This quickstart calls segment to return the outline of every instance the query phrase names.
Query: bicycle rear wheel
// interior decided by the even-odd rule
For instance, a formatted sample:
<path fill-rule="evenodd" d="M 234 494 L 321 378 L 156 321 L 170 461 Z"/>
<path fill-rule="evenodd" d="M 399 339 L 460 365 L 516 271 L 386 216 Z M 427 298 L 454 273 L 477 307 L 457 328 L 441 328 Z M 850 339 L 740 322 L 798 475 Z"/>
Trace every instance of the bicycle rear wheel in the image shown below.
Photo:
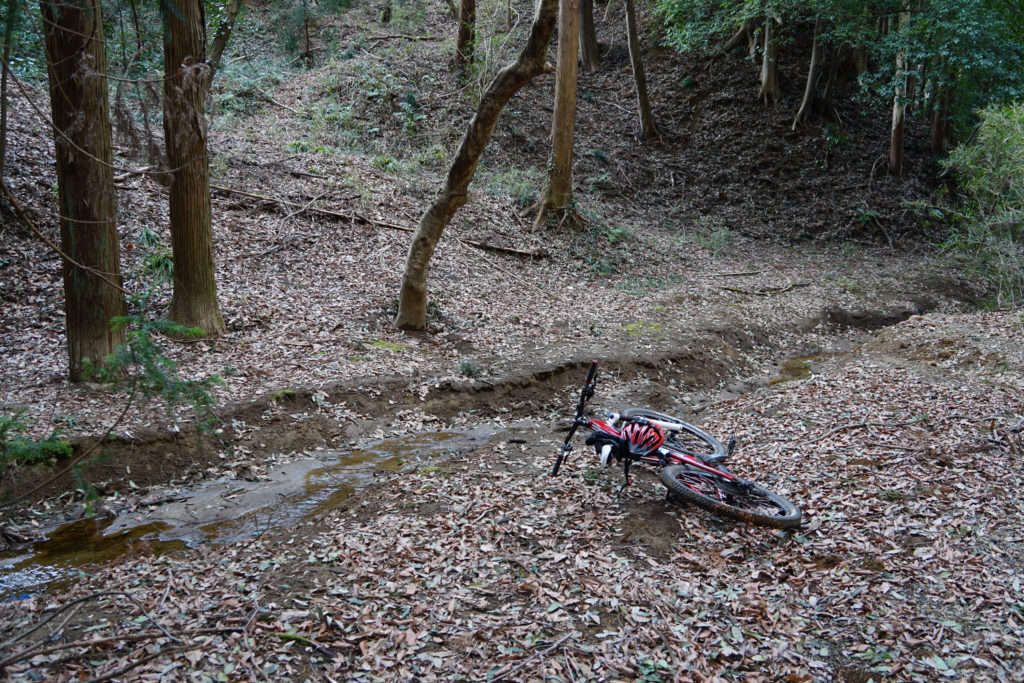
<path fill-rule="evenodd" d="M 679 431 L 666 431 L 666 446 L 706 460 L 714 461 L 727 456 L 727 448 L 714 437 L 701 429 L 678 418 L 652 410 L 636 408 L 627 408 L 621 412 L 621 419 L 626 420 L 641 418 L 670 423 L 679 427 Z"/>
<path fill-rule="evenodd" d="M 786 499 L 756 484 L 748 482 L 731 482 L 719 476 L 684 465 L 670 465 L 661 469 L 659 477 L 672 494 L 703 509 L 744 522 L 777 528 L 791 528 L 799 526 L 801 519 L 801 510 Z"/>

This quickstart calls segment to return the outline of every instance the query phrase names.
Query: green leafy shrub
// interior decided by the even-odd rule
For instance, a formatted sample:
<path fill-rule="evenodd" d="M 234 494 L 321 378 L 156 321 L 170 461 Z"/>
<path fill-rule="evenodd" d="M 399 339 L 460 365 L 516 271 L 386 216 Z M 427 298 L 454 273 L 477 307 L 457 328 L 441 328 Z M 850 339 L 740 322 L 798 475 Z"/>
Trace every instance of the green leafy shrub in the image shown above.
<path fill-rule="evenodd" d="M 29 425 L 22 419 L 28 409 L 22 408 L 12 416 L 0 416 L 0 473 L 4 472 L 9 465 L 27 465 L 51 461 L 58 457 L 70 456 L 72 450 L 70 443 L 62 438 L 62 431 L 55 428 L 45 439 L 35 440 L 23 435 Z"/>
<path fill-rule="evenodd" d="M 1002 106 L 991 106 L 980 112 L 981 122 L 972 140 L 954 150 L 946 163 L 959 180 L 963 195 L 963 204 L 957 211 L 952 235 L 946 243 L 947 252 L 964 259 L 969 268 L 985 277 L 994 290 L 994 305 L 1000 307 L 1017 305 L 1024 301 L 1024 102 Z"/>

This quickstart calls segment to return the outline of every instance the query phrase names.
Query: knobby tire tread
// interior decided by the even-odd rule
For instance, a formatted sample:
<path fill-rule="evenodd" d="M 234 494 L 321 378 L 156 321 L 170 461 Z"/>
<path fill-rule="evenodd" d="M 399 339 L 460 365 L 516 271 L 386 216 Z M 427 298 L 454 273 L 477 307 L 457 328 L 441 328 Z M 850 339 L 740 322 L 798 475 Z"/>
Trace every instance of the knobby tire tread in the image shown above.
<path fill-rule="evenodd" d="M 780 529 L 799 527 L 801 520 L 801 511 L 786 499 L 756 484 L 751 485 L 757 493 L 766 497 L 774 504 L 780 507 L 783 512 L 781 516 L 764 514 L 731 505 L 723 501 L 716 500 L 700 493 L 686 486 L 677 479 L 678 474 L 690 469 L 684 465 L 669 465 L 660 471 L 661 480 L 671 493 L 700 508 L 743 522 Z M 711 478 L 715 475 L 705 475 Z"/>

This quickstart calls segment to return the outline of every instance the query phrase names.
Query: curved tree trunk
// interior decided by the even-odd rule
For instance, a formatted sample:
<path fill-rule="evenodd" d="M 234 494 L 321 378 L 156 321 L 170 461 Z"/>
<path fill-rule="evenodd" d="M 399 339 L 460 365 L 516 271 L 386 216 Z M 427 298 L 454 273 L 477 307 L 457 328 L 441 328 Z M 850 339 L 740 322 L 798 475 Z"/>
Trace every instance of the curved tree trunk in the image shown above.
<path fill-rule="evenodd" d="M 399 306 L 395 324 L 402 330 L 422 330 L 426 328 L 427 273 L 430 260 L 444 229 L 455 213 L 466 201 L 466 193 L 477 164 L 505 104 L 524 85 L 535 76 L 554 70 L 546 61 L 547 48 L 553 33 L 559 0 L 539 0 L 529 39 L 516 61 L 502 69 L 491 82 L 481 98 L 477 111 L 468 128 L 446 177 L 444 187 L 422 216 L 409 248 L 399 299 Z"/>
<path fill-rule="evenodd" d="M 225 327 L 218 305 L 213 256 L 205 100 L 208 89 L 210 72 L 205 60 L 205 22 L 203 0 L 161 0 L 160 6 L 164 24 L 165 73 L 164 90 L 164 127 L 168 161 L 171 172 L 170 199 L 170 227 L 174 269 L 174 284 L 169 316 L 174 322 L 204 330 L 207 336 L 214 337 L 224 333 Z"/>
<path fill-rule="evenodd" d="M 792 131 L 807 120 L 813 102 L 815 86 L 820 68 L 822 48 L 820 39 L 821 19 L 816 19 L 812 43 L 812 51 L 804 95 L 800 106 L 794 118 L 792 125 Z"/>
<path fill-rule="evenodd" d="M 758 95 L 758 99 L 763 99 L 766 105 L 775 103 L 781 94 L 778 83 L 777 67 L 778 44 L 774 34 L 774 20 L 769 17 L 765 20 L 762 65 L 760 75 L 761 86 Z"/>
<path fill-rule="evenodd" d="M 579 0 L 561 0 L 558 24 L 558 41 L 555 98 L 552 125 L 552 151 L 548 169 L 548 187 L 538 211 L 538 223 L 547 209 L 565 209 L 570 206 L 572 198 L 572 159 L 576 105 L 577 77 L 577 53 L 579 24 Z"/>
<path fill-rule="evenodd" d="M 209 66 L 211 83 L 219 67 L 225 49 L 242 6 L 241 0 L 229 0 L 224 10 L 224 14 L 218 27 L 211 45 L 207 62 Z"/>
<path fill-rule="evenodd" d="M 649 101 L 645 74 L 639 42 L 636 21 L 634 0 L 625 0 L 625 8 L 629 53 L 633 73 L 642 131 L 642 139 L 648 141 L 660 138 L 660 134 L 654 120 Z"/>
<path fill-rule="evenodd" d="M 579 47 L 581 64 L 584 71 L 592 71 L 600 67 L 600 56 L 593 13 L 593 0 L 580 0 Z"/>
<path fill-rule="evenodd" d="M 754 19 L 747 17 L 743 22 L 739 29 L 734 34 L 716 53 L 716 55 L 730 52 L 737 47 L 750 42 L 750 34 L 753 24 Z"/>
<path fill-rule="evenodd" d="M 112 162 L 111 137 L 102 14 L 100 0 L 42 0 L 40 4 L 46 48 L 55 145 L 62 249 L 71 259 L 102 274 L 119 285 L 121 281 Z M 123 328 L 116 331 L 111 328 L 111 318 L 127 314 L 122 292 L 95 275 L 65 261 L 63 267 L 67 339 L 71 381 L 82 380 L 87 360 L 98 367 L 125 337 Z"/>
<path fill-rule="evenodd" d="M 464 71 L 473 64 L 474 58 L 475 34 L 476 0 L 461 0 L 459 13 L 456 52 L 456 65 L 458 69 Z"/>

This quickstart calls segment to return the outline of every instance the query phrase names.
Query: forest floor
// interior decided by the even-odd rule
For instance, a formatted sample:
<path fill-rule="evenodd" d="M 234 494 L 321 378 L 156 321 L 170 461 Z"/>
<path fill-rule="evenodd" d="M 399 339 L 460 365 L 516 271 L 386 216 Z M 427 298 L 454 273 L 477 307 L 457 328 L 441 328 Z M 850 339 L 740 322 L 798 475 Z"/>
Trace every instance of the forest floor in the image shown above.
<path fill-rule="evenodd" d="M 0 258 L 0 406 L 7 415 L 24 406 L 33 436 L 60 427 L 82 446 L 114 424 L 108 459 L 91 464 L 86 476 L 103 496 L 98 513 L 152 519 L 166 501 L 204 480 L 267 482 L 280 465 L 361 449 L 385 439 L 488 428 L 491 435 L 447 457 L 375 475 L 345 498 L 281 528 L 270 523 L 244 540 L 165 552 L 154 537 L 52 589 L 0 603 L 0 664 L 12 680 L 51 678 L 331 680 L 837 680 L 966 678 L 1013 681 L 1024 675 L 1023 510 L 1020 503 L 1024 376 L 1021 312 L 971 313 L 985 292 L 937 257 L 911 204 L 931 196 L 923 130 L 910 129 L 907 180 L 898 184 L 877 170 L 888 132 L 884 119 L 838 103 L 830 116 L 844 122 L 790 130 L 802 63 L 796 54 L 782 64 L 783 101 L 767 111 L 757 106 L 755 69 L 739 57 L 685 56 L 650 49 L 647 63 L 662 142 L 639 144 L 625 44 L 610 19 L 598 24 L 606 59 L 601 71 L 581 75 L 576 169 L 579 220 L 536 227 L 521 215 L 543 185 L 553 79 L 538 79 L 509 104 L 473 187 L 431 261 L 429 331 L 411 336 L 391 326 L 409 231 L 435 190 L 472 110 L 474 89 L 436 63 L 451 41 L 415 40 L 448 34 L 440 6 L 410 17 L 402 4 L 388 28 L 357 7 L 336 26 L 337 51 L 308 69 L 285 69 L 246 48 L 259 25 L 243 25 L 215 93 L 212 135 L 217 276 L 228 333 L 217 341 L 162 342 L 187 378 L 219 374 L 217 431 L 197 435 L 189 409 L 149 403 L 124 409 L 124 391 L 66 382 L 59 260 L 5 213 Z M 795 533 L 750 528 L 666 502 L 649 472 L 618 497 L 618 478 L 578 451 L 558 480 L 546 477 L 587 361 L 603 361 L 596 410 L 640 405 L 683 414 L 716 434 L 740 438 L 733 468 L 796 501 L 806 521 Z M 127 173 L 119 196 L 127 286 L 141 292 L 166 250 L 166 195 L 152 175 Z M 15 99 L 8 182 L 40 226 L 53 235 L 51 148 L 27 98 Z M 67 478 L 42 489 L 16 517 L 19 533 L 44 535 L 87 512 Z M 43 471 L 4 475 L 7 497 L 46 480 Z M 123 128 L 120 155 L 133 168 L 149 164 Z M 171 296 L 166 282 L 141 307 L 146 314 L 161 315 Z M 485 62 L 502 61 L 523 24 L 505 46 L 484 50 Z"/>

